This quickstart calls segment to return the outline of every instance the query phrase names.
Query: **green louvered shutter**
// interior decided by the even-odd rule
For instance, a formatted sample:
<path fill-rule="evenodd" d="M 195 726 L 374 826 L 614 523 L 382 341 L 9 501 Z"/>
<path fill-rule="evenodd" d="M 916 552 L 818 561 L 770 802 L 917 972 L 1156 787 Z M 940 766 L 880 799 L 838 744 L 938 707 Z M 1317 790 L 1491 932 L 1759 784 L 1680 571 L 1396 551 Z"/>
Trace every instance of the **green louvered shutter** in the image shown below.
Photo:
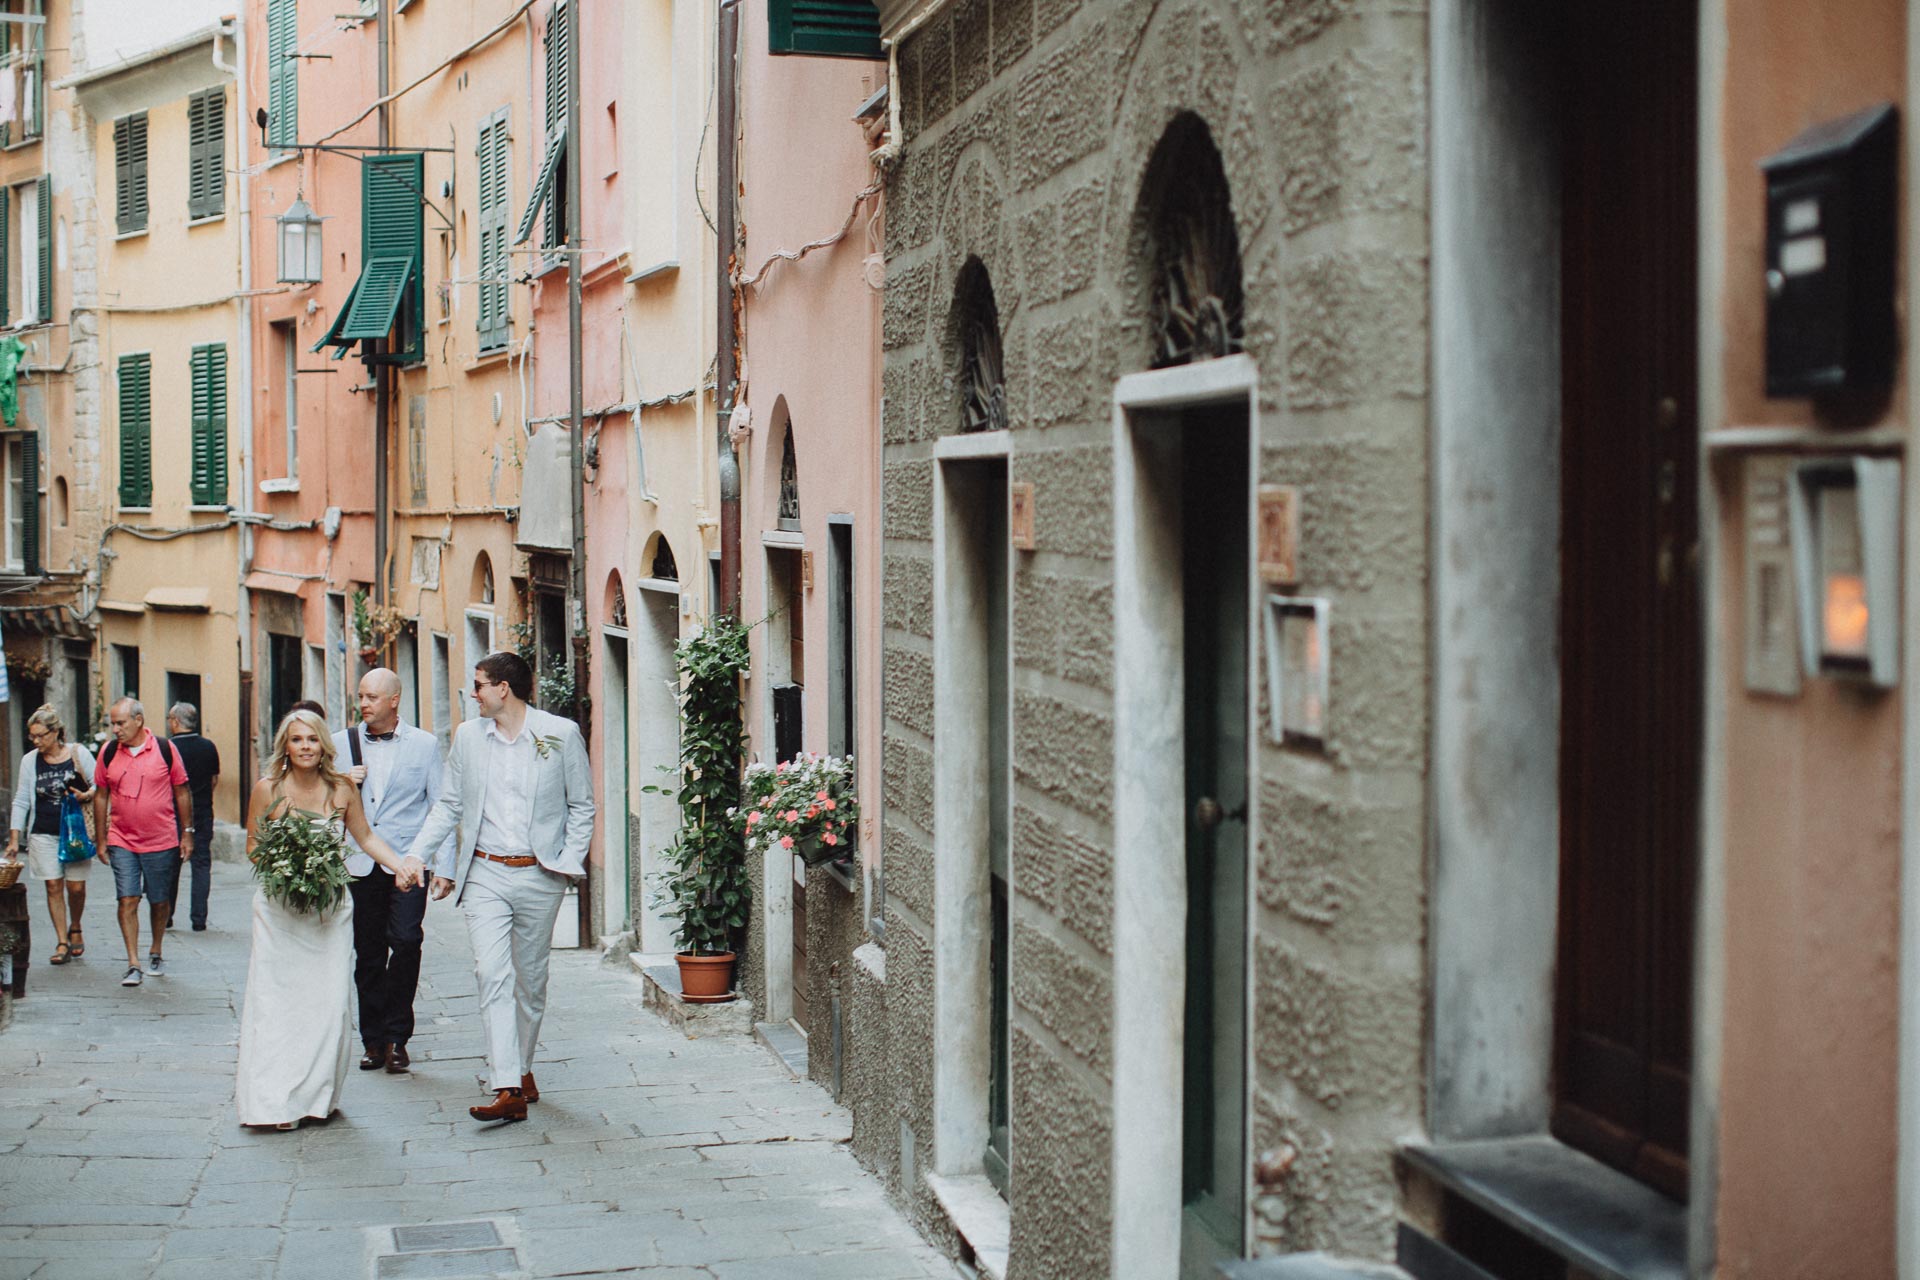
<path fill-rule="evenodd" d="M 885 56 L 881 47 L 879 15 L 871 0 L 769 0 L 769 48 L 772 53 L 808 54 L 878 59 Z"/>
<path fill-rule="evenodd" d="M 120 357 L 118 368 L 120 459 L 119 504 L 123 507 L 147 507 L 151 505 L 151 400 L 150 355 L 140 354 Z"/>
<path fill-rule="evenodd" d="M 41 527 L 39 461 L 40 431 L 25 432 L 21 437 L 22 491 L 24 507 L 22 514 L 22 557 L 24 574 L 37 577 L 41 572 Z"/>
<path fill-rule="evenodd" d="M 145 230 L 148 217 L 147 115 L 143 112 L 117 119 L 115 125 L 116 203 L 117 232 L 122 235 Z"/>
<path fill-rule="evenodd" d="M 297 49 L 297 6 L 294 0 L 267 0 L 267 50 L 269 77 L 268 109 L 270 114 L 268 136 L 269 146 L 291 146 L 298 141 L 298 61 L 291 56 Z"/>
<path fill-rule="evenodd" d="M 496 350 L 508 344 L 510 307 L 508 283 L 507 222 L 510 197 L 508 112 L 504 107 L 492 115 L 481 127 L 478 150 L 479 188 L 480 277 L 477 329 L 481 351 Z"/>
<path fill-rule="evenodd" d="M 549 156 L 555 155 L 554 143 L 565 133 L 570 92 L 569 63 L 570 28 L 567 18 L 567 4 L 562 0 L 550 12 L 546 36 L 546 64 L 544 116 L 546 149 Z M 561 245 L 565 236 L 564 172 L 554 174 L 545 203 L 542 248 L 553 248 Z"/>
<path fill-rule="evenodd" d="M 191 484 L 193 504 L 225 506 L 227 500 L 227 352 L 222 343 L 194 347 L 191 357 L 192 409 Z"/>
<path fill-rule="evenodd" d="M 8 274 L 4 265 L 10 261 L 11 243 L 11 190 L 0 185 L 0 324 L 7 323 L 11 319 Z"/>
<path fill-rule="evenodd" d="M 43 323 L 51 321 L 53 316 L 52 235 L 52 200 L 50 175 L 43 175 L 37 181 L 37 273 L 38 277 L 37 320 Z"/>
<path fill-rule="evenodd" d="M 369 156 L 362 161 L 363 262 L 379 258 L 411 258 L 414 267 L 404 286 L 397 323 L 403 333 L 411 332 L 413 339 L 404 353 L 409 359 L 418 356 L 422 347 L 421 322 L 424 312 L 423 260 L 424 256 L 423 193 L 424 171 L 421 152 Z"/>
<path fill-rule="evenodd" d="M 199 219 L 218 216 L 224 212 L 224 141 L 225 91 L 221 87 L 190 97 L 188 105 L 189 144 L 189 219 Z"/>

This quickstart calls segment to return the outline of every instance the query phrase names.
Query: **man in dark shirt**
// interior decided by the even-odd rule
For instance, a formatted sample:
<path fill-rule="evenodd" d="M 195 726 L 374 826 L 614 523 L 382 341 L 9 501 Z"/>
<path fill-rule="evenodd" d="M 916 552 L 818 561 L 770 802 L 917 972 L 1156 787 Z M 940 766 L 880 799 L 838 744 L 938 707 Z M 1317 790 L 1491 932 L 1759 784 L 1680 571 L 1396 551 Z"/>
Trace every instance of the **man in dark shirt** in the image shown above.
<path fill-rule="evenodd" d="M 215 744 L 198 733 L 200 715 L 195 705 L 183 701 L 173 704 L 168 713 L 169 740 L 178 752 L 187 775 L 192 801 L 192 837 L 190 920 L 193 931 L 206 930 L 210 885 L 211 846 L 214 827 L 213 797 L 220 770 L 219 754 Z"/>

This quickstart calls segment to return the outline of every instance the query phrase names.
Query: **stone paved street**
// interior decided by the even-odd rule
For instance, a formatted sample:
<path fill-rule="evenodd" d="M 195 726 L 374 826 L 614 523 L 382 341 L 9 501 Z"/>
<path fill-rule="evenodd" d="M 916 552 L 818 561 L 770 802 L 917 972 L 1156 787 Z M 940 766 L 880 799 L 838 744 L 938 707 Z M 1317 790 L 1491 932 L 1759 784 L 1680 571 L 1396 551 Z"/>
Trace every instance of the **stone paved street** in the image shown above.
<path fill-rule="evenodd" d="M 351 1071 L 340 1115 L 292 1134 L 240 1129 L 232 1105 L 237 1022 L 245 982 L 251 889 L 244 868 L 217 863 L 211 931 L 169 935 L 167 976 L 123 990 L 121 948 L 103 893 L 88 907 L 88 955 L 62 969 L 44 965 L 49 933 L 37 900 L 32 988 L 0 1042 L 0 1280 L 162 1277 L 335 1280 L 344 1277 L 631 1275 L 715 1280 L 952 1277 L 955 1270 L 919 1239 L 848 1153 L 849 1117 L 815 1084 L 794 1081 L 763 1047 L 737 1039 L 686 1040 L 643 1010 L 641 980 L 577 951 L 555 954 L 546 1031 L 536 1070 L 543 1097 L 527 1123 L 485 1130 L 464 1113 L 478 1099 L 479 1033 L 465 926 L 446 903 L 431 909 L 411 1077 Z M 466 1224 L 438 1232 L 394 1232 L 423 1224 Z"/>

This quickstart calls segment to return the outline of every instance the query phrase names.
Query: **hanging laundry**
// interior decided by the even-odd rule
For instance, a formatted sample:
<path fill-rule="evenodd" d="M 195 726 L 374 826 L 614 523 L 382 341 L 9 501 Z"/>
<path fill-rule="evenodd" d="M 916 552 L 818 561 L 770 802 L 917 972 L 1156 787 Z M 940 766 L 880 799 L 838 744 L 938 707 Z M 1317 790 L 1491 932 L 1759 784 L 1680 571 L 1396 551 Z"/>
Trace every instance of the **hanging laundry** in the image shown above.
<path fill-rule="evenodd" d="M 12 428 L 16 422 L 19 408 L 18 389 L 18 375 L 20 366 L 27 351 L 26 345 L 17 337 L 10 334 L 0 338 L 0 421 L 8 428 Z"/>
<path fill-rule="evenodd" d="M 17 62 L 10 57 L 5 64 L 0 66 L 0 124 L 10 124 L 15 121 L 20 97 Z"/>

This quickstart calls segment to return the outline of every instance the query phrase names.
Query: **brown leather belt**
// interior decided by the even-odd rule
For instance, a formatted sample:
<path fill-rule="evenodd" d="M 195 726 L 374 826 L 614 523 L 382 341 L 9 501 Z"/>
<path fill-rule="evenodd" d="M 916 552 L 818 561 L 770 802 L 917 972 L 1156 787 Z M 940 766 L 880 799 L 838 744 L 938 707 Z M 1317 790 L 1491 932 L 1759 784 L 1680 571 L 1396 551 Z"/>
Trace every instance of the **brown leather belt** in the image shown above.
<path fill-rule="evenodd" d="M 496 863 L 511 868 L 526 868 L 538 865 L 538 859 L 532 855 L 512 856 L 503 856 L 491 854 L 476 848 L 474 852 L 474 857 Z"/>

